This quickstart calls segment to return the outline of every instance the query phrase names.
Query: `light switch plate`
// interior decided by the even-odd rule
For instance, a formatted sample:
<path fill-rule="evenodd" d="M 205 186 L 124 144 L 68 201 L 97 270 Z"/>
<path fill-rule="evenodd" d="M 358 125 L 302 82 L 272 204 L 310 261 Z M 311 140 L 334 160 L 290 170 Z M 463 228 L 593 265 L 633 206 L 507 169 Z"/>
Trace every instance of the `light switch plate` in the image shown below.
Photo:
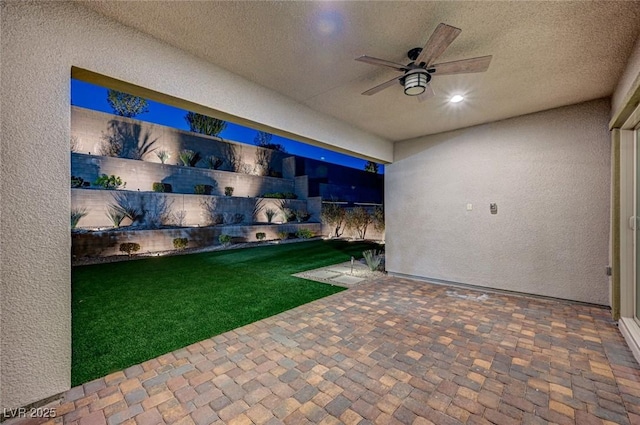
<path fill-rule="evenodd" d="M 468 211 L 472 211 L 473 207 L 474 206 L 470 203 L 469 202 L 466 206 L 466 210 Z"/>

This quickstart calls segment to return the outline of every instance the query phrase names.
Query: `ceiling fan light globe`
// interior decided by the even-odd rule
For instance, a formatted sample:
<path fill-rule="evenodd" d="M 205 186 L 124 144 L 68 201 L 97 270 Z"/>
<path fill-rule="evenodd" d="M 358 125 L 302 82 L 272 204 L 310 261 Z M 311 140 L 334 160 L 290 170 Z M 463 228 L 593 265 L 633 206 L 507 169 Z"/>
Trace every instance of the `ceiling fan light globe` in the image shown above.
<path fill-rule="evenodd" d="M 426 87 L 429 81 L 429 77 L 428 73 L 424 72 L 414 72 L 416 73 L 411 73 L 406 76 L 404 82 L 404 93 L 409 96 L 416 96 L 422 94 L 426 89 Z"/>

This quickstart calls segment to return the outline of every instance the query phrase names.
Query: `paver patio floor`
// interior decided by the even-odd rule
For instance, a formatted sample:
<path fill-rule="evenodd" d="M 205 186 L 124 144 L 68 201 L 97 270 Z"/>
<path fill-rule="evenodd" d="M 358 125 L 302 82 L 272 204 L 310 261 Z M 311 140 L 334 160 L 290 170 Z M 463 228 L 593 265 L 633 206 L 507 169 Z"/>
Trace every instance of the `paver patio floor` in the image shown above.
<path fill-rule="evenodd" d="M 524 423 L 595 424 L 599 423 L 640 424 L 640 369 L 624 342 L 608 310 L 590 306 L 447 287 L 389 277 L 384 277 L 115 373 L 69 390 L 58 408 L 58 417 L 48 423 L 80 424 L 246 424 L 430 424 L 509 424 Z"/>

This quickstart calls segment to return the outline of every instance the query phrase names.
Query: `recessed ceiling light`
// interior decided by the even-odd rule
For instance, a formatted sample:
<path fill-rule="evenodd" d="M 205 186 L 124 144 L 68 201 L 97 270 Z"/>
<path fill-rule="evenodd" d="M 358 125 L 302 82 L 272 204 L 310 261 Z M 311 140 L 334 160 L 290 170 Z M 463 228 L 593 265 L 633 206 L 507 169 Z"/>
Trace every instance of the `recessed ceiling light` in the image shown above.
<path fill-rule="evenodd" d="M 464 100 L 464 97 L 460 95 L 454 95 L 454 96 L 450 98 L 450 102 L 453 103 L 458 103 Z"/>

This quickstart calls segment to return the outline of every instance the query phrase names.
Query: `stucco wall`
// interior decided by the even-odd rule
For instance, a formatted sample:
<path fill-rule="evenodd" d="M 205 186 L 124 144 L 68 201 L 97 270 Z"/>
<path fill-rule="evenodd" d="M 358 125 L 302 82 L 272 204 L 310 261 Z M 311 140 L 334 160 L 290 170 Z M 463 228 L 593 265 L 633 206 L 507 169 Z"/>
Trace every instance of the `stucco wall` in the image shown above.
<path fill-rule="evenodd" d="M 615 114 L 618 110 L 624 106 L 623 103 L 634 83 L 640 76 L 640 36 L 635 44 L 633 50 L 628 59 L 626 67 L 619 80 L 611 99 L 611 115 Z"/>
<path fill-rule="evenodd" d="M 607 126 L 609 101 L 599 100 L 395 144 L 395 163 L 386 167 L 387 270 L 402 274 L 602 304 L 609 303 L 606 270 L 608 258 L 610 158 Z M 498 215 L 491 215 L 489 203 L 498 203 Z M 467 211 L 467 203 L 472 203 L 473 211 Z"/>
<path fill-rule="evenodd" d="M 59 2 L 1 2 L 1 10 L 1 144 L 0 229 L 2 249 L 0 253 L 2 296 L 0 302 L 2 332 L 0 370 L 0 408 L 12 408 L 43 399 L 69 388 L 71 363 L 70 292 L 69 175 L 70 103 L 69 82 L 72 65 L 250 120 L 275 129 L 280 129 L 383 161 L 392 160 L 392 146 L 387 142 L 327 116 L 321 116 L 304 106 L 209 64 L 204 61 L 85 9 L 77 3 Z"/>

